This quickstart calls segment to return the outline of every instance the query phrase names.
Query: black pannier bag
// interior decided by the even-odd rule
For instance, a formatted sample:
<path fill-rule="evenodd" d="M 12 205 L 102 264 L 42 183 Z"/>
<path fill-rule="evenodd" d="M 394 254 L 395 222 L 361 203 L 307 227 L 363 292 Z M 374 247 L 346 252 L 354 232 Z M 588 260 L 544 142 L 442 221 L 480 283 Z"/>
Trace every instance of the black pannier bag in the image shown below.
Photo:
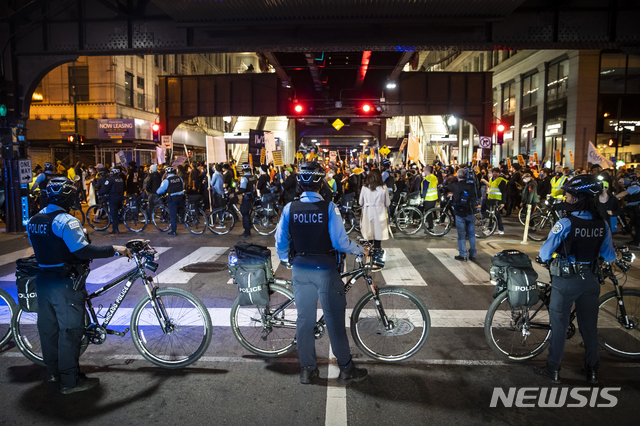
<path fill-rule="evenodd" d="M 38 308 L 35 281 L 39 268 L 35 255 L 31 255 L 30 257 L 16 260 L 16 281 L 19 306 L 26 312 L 37 312 Z"/>
<path fill-rule="evenodd" d="M 188 205 L 189 213 L 193 215 L 197 215 L 201 204 L 204 198 L 200 195 L 189 195 L 188 198 Z"/>
<path fill-rule="evenodd" d="M 229 265 L 230 276 L 234 279 L 240 294 L 238 303 L 242 306 L 247 306 L 254 305 L 263 306 L 269 303 L 269 283 L 274 280 L 271 261 L 271 251 L 266 247 L 245 242 L 240 242 L 235 245 L 235 255 L 237 260 L 235 265 Z"/>
<path fill-rule="evenodd" d="M 272 193 L 267 193 L 262 196 L 261 201 L 262 213 L 267 217 L 271 217 L 275 216 L 276 212 L 275 211 L 276 203 L 278 196 Z"/>
<path fill-rule="evenodd" d="M 516 250 L 504 250 L 492 257 L 492 266 L 490 270 L 491 281 L 496 285 L 494 292 L 494 298 L 504 290 L 508 290 L 509 302 L 513 307 L 530 306 L 535 305 L 539 299 L 539 295 L 536 284 L 538 276 L 532 266 L 531 261 L 526 254 Z"/>
<path fill-rule="evenodd" d="M 134 214 L 138 214 L 140 206 L 141 196 L 137 195 L 134 195 L 129 197 L 129 207 Z"/>

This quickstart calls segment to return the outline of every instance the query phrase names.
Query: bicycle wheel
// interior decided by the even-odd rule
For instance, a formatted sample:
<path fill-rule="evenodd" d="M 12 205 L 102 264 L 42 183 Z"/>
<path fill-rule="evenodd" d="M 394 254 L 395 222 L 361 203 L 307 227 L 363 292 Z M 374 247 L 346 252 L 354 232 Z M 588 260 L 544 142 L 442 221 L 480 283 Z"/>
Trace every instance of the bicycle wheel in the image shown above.
<path fill-rule="evenodd" d="M 184 221 L 185 225 L 190 232 L 197 235 L 200 235 L 204 233 L 208 227 L 208 219 L 206 214 L 202 209 L 198 209 L 195 215 L 190 213 L 186 213 Z"/>
<path fill-rule="evenodd" d="M 233 215 L 228 211 L 224 208 L 219 208 L 214 210 L 209 214 L 208 226 L 211 232 L 219 235 L 223 235 L 229 233 L 233 228 L 235 224 L 235 219 Z"/>
<path fill-rule="evenodd" d="M 170 215 L 168 209 L 164 206 L 156 206 L 153 211 L 153 215 L 152 219 L 155 226 L 161 232 L 167 232 L 170 228 L 171 224 L 170 223 Z"/>
<path fill-rule="evenodd" d="M 289 353 L 296 348 L 296 325 L 297 311 L 295 305 L 293 293 L 289 290 L 279 285 L 270 285 L 270 300 L 268 306 L 240 306 L 238 297 L 232 306 L 230 317 L 233 334 L 241 345 L 254 354 L 269 357 L 275 357 Z M 275 313 L 281 307 L 286 305 L 287 308 Z"/>
<path fill-rule="evenodd" d="M 351 212 L 347 212 L 346 214 L 342 216 L 343 224 L 345 228 L 346 233 L 349 234 L 355 229 L 356 223 L 356 219 L 355 215 Z"/>
<path fill-rule="evenodd" d="M 486 238 L 494 234 L 497 228 L 497 221 L 496 216 L 492 213 L 487 213 L 483 214 L 479 212 L 475 214 L 475 233 L 477 238 Z"/>
<path fill-rule="evenodd" d="M 251 222 L 254 229 L 261 235 L 270 235 L 274 233 L 277 227 L 279 221 L 280 215 L 277 209 L 274 209 L 271 216 L 268 215 L 266 210 L 261 207 L 257 207 L 251 214 Z"/>
<path fill-rule="evenodd" d="M 12 297 L 4 290 L 0 289 L 0 348 L 4 346 L 11 338 L 11 320 L 13 315 L 16 310 L 16 305 Z"/>
<path fill-rule="evenodd" d="M 73 207 L 69 210 L 69 214 L 73 216 L 78 219 L 81 223 L 83 226 L 85 223 L 85 216 L 80 206 L 76 206 L 80 208 L 77 209 Z"/>
<path fill-rule="evenodd" d="M 145 297 L 137 304 L 132 313 L 131 320 L 131 334 L 134 345 L 141 355 L 150 362 L 163 368 L 176 369 L 185 367 L 197 361 L 206 351 L 211 341 L 213 331 L 209 312 L 203 303 L 194 295 L 184 290 L 175 288 L 166 288 L 157 290 L 155 301 L 163 319 L 164 324 L 159 322 L 154 303 L 150 297 Z"/>
<path fill-rule="evenodd" d="M 448 212 L 444 211 L 440 208 L 432 208 L 425 213 L 423 220 L 423 224 L 427 233 L 434 236 L 440 237 L 446 235 L 450 231 L 453 224 L 453 219 Z M 428 227 L 430 222 L 433 227 Z"/>
<path fill-rule="evenodd" d="M 89 226 L 93 229 L 99 231 L 103 231 L 107 229 L 111 224 L 111 220 L 109 215 L 107 209 L 99 205 L 94 205 L 88 209 L 86 215 Z"/>
<path fill-rule="evenodd" d="M 508 300 L 508 292 L 505 290 L 497 296 L 489 308 L 486 315 L 484 329 L 486 341 L 491 349 L 497 354 L 504 358 L 514 361 L 524 361 L 532 358 L 543 352 L 550 342 L 551 331 L 548 307 L 542 300 L 532 307 L 513 308 Z"/>
<path fill-rule="evenodd" d="M 137 213 L 133 212 L 130 208 L 126 208 L 123 215 L 123 222 L 126 228 L 134 232 L 139 232 L 143 231 L 146 227 L 148 223 L 148 219 L 145 211 L 138 209 Z"/>
<path fill-rule="evenodd" d="M 545 241 L 548 237 L 548 235 L 554 225 L 550 217 L 539 214 L 534 214 L 531 218 L 530 226 L 528 232 L 528 238 L 530 238 L 534 241 Z"/>
<path fill-rule="evenodd" d="M 420 210 L 414 207 L 406 206 L 400 209 L 397 214 L 396 219 L 396 224 L 399 230 L 405 234 L 412 235 L 419 231 L 422 226 L 423 215 Z"/>
<path fill-rule="evenodd" d="M 430 330 L 430 318 L 427 308 L 414 294 L 404 289 L 395 287 L 386 287 L 378 290 L 377 295 L 378 300 L 391 326 L 390 328 L 385 327 L 379 313 L 375 294 L 369 293 L 359 300 L 353 310 L 351 318 L 351 334 L 358 347 L 369 356 L 375 359 L 388 362 L 395 362 L 402 361 L 416 354 L 424 344 Z"/>
<path fill-rule="evenodd" d="M 630 326 L 627 326 L 625 319 L 621 314 L 619 305 L 615 291 L 610 292 L 604 295 L 599 298 L 598 332 L 600 339 L 600 345 L 610 353 L 626 358 L 633 359 L 640 359 L 640 290 L 620 288 L 627 317 Z"/>
<path fill-rule="evenodd" d="M 25 312 L 19 306 L 11 321 L 11 328 L 14 340 L 19 350 L 27 359 L 36 364 L 41 366 L 45 366 L 43 358 L 37 322 L 38 313 L 34 312 Z M 80 356 L 86 351 L 89 341 L 85 334 L 83 336 L 80 349 Z M 84 314 L 84 324 L 86 328 L 90 323 L 90 318 L 88 313 L 85 309 Z"/>

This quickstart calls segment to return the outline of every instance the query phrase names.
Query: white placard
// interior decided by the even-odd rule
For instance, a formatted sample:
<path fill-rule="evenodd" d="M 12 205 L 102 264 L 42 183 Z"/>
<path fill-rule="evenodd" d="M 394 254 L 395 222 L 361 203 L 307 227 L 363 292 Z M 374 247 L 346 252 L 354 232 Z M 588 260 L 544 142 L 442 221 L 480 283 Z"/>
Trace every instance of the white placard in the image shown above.
<path fill-rule="evenodd" d="M 161 138 L 161 145 L 163 149 L 168 150 L 172 150 L 172 136 L 170 135 L 162 135 Z"/>
<path fill-rule="evenodd" d="M 23 184 L 31 182 L 32 178 L 31 160 L 27 159 L 18 160 L 19 176 L 20 184 Z"/>

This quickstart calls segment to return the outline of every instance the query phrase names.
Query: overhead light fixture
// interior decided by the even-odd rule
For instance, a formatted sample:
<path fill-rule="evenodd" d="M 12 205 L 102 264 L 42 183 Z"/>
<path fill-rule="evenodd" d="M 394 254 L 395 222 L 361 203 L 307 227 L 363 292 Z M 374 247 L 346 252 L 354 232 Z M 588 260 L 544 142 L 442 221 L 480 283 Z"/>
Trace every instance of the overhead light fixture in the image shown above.
<path fill-rule="evenodd" d="M 447 123 L 449 126 L 453 126 L 457 123 L 457 119 L 453 116 L 450 116 L 447 121 Z"/>
<path fill-rule="evenodd" d="M 368 139 L 364 139 L 363 142 L 367 143 L 370 141 Z"/>
<path fill-rule="evenodd" d="M 315 143 L 316 141 L 317 143 L 317 139 L 312 139 L 311 142 Z"/>
<path fill-rule="evenodd" d="M 387 83 L 386 86 L 387 89 L 395 89 L 397 86 L 395 82 L 391 81 Z"/>
<path fill-rule="evenodd" d="M 322 143 L 318 142 L 315 142 L 316 145 L 320 145 Z"/>
<path fill-rule="evenodd" d="M 364 146 L 366 144 L 364 143 L 360 143 L 361 146 Z"/>

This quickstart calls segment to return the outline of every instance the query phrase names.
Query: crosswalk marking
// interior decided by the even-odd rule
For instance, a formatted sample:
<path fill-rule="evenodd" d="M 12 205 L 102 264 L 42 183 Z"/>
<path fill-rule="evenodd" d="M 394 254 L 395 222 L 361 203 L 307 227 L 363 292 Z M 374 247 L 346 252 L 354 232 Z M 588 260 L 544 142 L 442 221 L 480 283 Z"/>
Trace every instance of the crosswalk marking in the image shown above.
<path fill-rule="evenodd" d="M 440 262 L 464 285 L 491 285 L 488 272 L 472 261 L 463 262 L 455 260 L 454 257 L 459 254 L 457 249 L 443 249 L 429 248 L 428 250 L 437 257 Z"/>
<path fill-rule="evenodd" d="M 187 265 L 195 263 L 213 261 L 215 260 L 229 249 L 228 247 L 200 247 L 189 255 L 181 259 L 177 262 L 156 276 L 159 283 L 185 284 L 197 274 L 195 273 L 185 272 L 180 269 Z"/>
<path fill-rule="evenodd" d="M 0 266 L 15 262 L 16 260 L 21 258 L 28 257 L 33 254 L 33 249 L 31 247 L 16 251 L 0 256 Z"/>
<path fill-rule="evenodd" d="M 400 248 L 385 248 L 386 256 L 385 268 L 381 272 L 387 285 L 404 286 L 428 286 L 420 274 L 408 259 Z"/>
<path fill-rule="evenodd" d="M 100 285 L 108 283 L 109 281 L 126 273 L 134 269 L 135 269 L 135 263 L 126 258 L 118 258 L 106 264 L 91 271 L 87 279 L 87 284 L 95 284 Z M 172 248 L 170 247 L 154 247 L 160 255 Z"/>

